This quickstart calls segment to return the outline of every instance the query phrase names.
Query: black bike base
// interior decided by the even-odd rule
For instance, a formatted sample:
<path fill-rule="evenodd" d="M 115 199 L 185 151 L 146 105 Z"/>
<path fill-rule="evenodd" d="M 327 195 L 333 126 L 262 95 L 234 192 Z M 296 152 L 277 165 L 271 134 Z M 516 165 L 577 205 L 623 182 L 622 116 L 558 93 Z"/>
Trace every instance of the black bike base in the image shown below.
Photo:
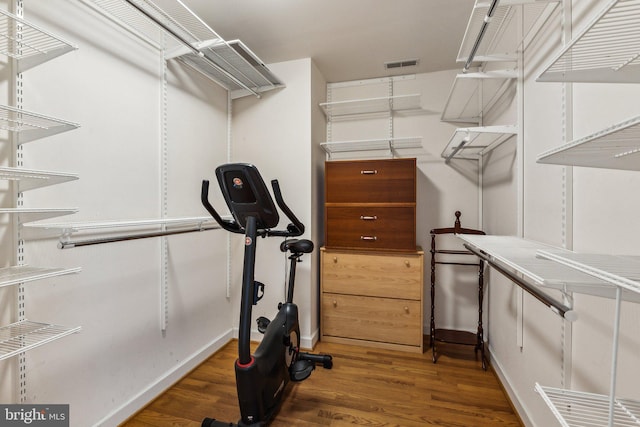
<path fill-rule="evenodd" d="M 214 419 L 209 418 L 205 418 L 202 423 L 200 427 L 238 427 L 237 424 L 221 422 Z"/>

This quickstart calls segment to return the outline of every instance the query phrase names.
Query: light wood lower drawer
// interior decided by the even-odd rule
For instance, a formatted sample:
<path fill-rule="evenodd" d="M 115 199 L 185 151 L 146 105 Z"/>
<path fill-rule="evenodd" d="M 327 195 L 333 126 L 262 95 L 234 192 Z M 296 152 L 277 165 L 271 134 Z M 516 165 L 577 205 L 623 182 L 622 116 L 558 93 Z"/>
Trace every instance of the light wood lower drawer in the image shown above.
<path fill-rule="evenodd" d="M 422 343 L 422 317 L 420 301 L 369 297 L 324 293 L 322 297 L 322 335 L 371 341 L 415 346 L 420 347 Z"/>
<path fill-rule="evenodd" d="M 416 300 L 422 300 L 423 272 L 423 256 L 421 251 L 412 253 L 379 255 L 375 254 L 333 251 L 323 249 L 321 253 L 321 276 L 323 292 Z"/>

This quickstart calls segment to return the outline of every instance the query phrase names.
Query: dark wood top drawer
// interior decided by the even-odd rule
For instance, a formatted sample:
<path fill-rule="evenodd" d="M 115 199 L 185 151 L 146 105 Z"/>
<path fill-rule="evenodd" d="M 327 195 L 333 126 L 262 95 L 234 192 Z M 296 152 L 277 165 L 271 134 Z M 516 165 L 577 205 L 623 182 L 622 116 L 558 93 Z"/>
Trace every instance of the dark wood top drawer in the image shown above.
<path fill-rule="evenodd" d="M 399 250 L 416 251 L 415 206 L 387 207 L 362 205 L 360 206 L 327 206 L 325 212 L 325 247 L 330 248 L 342 248 L 384 250 Z"/>
<path fill-rule="evenodd" d="M 351 161 L 329 161 L 325 163 L 325 203 L 416 203 L 416 159 L 404 159 L 367 160 Z"/>

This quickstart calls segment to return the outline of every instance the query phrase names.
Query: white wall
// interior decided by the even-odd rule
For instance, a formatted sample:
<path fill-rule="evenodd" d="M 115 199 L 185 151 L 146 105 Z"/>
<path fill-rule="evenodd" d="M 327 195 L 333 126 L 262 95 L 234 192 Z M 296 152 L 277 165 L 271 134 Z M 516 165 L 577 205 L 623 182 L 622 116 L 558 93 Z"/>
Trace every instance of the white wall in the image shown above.
<path fill-rule="evenodd" d="M 262 99 L 244 98 L 234 101 L 233 110 L 232 138 L 233 142 L 232 161 L 251 163 L 257 166 L 267 184 L 273 179 L 278 179 L 285 201 L 294 213 L 305 225 L 305 234 L 299 238 L 313 239 L 317 247 L 312 254 L 303 256 L 303 262 L 297 265 L 294 301 L 299 306 L 301 335 L 301 345 L 308 348 L 313 346 L 318 334 L 317 308 L 318 304 L 318 290 L 317 275 L 319 258 L 318 231 L 318 204 L 313 191 L 318 182 L 317 147 L 311 144 L 317 139 L 318 115 L 316 109 L 319 98 L 319 88 L 324 88 L 324 80 L 309 58 L 268 65 L 272 72 L 286 83 L 286 87 L 264 94 Z M 283 239 L 271 238 L 258 241 L 255 278 L 266 285 L 265 296 L 253 310 L 253 319 L 262 316 L 272 319 L 277 311 L 277 304 L 285 299 L 285 274 L 289 261 L 278 248 Z M 233 283 L 240 283 L 242 271 L 242 237 L 234 237 L 232 257 L 233 263 Z M 240 289 L 235 287 L 233 297 L 234 304 L 239 305 Z M 289 223 L 282 213 L 279 228 L 284 228 Z M 260 340 L 261 336 L 254 333 L 254 339 Z M 238 326 L 238 319 L 234 319 L 234 328 Z M 253 331 L 257 329 L 252 319 Z"/>
<path fill-rule="evenodd" d="M 26 315 L 31 320 L 83 327 L 81 332 L 26 353 L 26 402 L 71 404 L 71 426 L 113 425 L 127 417 L 230 339 L 233 307 L 225 295 L 227 254 L 225 233 L 219 230 L 169 237 L 166 265 L 161 255 L 161 238 L 58 250 L 56 237 L 26 241 L 25 259 L 29 265 L 82 267 L 81 274 L 25 284 Z M 100 17 L 80 2 L 25 0 L 25 18 L 78 45 L 80 49 L 24 72 L 24 109 L 80 123 L 81 128 L 24 145 L 24 167 L 78 173 L 80 180 L 28 192 L 24 195 L 25 207 L 78 207 L 78 214 L 53 220 L 57 222 L 77 222 L 160 218 L 163 212 L 161 180 L 163 99 L 161 53 Z M 167 163 L 166 213 L 168 217 L 206 216 L 199 200 L 201 179 L 211 176 L 214 166 L 227 160 L 226 92 L 200 75 L 171 62 L 168 72 L 166 115 Z M 161 332 L 161 271 L 166 267 L 168 280 L 168 326 L 165 334 Z M 15 375 L 13 360 L 0 362 L 3 379 Z M 17 401 L 15 386 L 0 397 L 3 402 Z"/>

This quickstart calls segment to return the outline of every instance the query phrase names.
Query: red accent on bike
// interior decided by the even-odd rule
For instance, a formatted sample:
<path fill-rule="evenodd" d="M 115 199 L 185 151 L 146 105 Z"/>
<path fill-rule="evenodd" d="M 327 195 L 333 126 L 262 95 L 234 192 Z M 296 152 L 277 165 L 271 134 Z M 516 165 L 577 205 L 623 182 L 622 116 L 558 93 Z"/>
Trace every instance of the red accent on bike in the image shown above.
<path fill-rule="evenodd" d="M 251 355 L 250 360 L 247 364 L 244 364 L 240 363 L 239 359 L 237 360 L 236 361 L 236 365 L 241 368 L 247 368 L 251 366 L 255 363 L 255 360 L 253 356 L 252 357 Z"/>

